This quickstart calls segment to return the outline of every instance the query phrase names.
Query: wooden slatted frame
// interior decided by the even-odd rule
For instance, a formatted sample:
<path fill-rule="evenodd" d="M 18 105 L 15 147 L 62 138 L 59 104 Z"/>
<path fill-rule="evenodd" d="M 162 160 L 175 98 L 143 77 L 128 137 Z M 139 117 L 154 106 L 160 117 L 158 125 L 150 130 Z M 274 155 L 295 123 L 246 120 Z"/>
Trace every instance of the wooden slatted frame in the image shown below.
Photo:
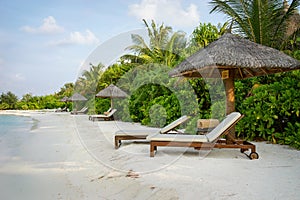
<path fill-rule="evenodd" d="M 216 148 L 239 148 L 242 153 L 248 150 L 251 150 L 251 153 L 256 153 L 256 149 L 255 145 L 249 142 L 235 139 L 234 138 L 230 138 L 231 140 L 234 139 L 232 143 L 228 144 L 226 140 L 227 139 L 219 139 L 215 142 L 203 142 L 191 141 L 187 142 L 169 141 L 162 141 L 164 140 L 158 141 L 151 141 L 150 139 L 150 157 L 154 157 L 156 151 L 158 146 L 180 147 L 192 147 L 197 150 L 201 150 Z M 232 129 L 235 125 L 243 116 L 243 115 L 238 119 L 229 127 L 221 134 L 221 136 L 228 135 L 230 129 Z"/>

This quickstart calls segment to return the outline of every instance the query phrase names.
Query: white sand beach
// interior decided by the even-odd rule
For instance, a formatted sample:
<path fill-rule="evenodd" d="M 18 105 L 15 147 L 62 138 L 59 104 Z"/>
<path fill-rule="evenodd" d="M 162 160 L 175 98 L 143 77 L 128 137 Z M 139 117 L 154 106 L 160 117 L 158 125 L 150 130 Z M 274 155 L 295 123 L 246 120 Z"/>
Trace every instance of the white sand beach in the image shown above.
<path fill-rule="evenodd" d="M 210 152 L 200 151 L 183 148 L 160 148 L 155 157 L 151 158 L 149 154 L 150 145 L 144 141 L 138 142 L 125 142 L 118 150 L 114 149 L 113 133 L 120 129 L 144 128 L 136 124 L 117 121 L 103 121 L 95 122 L 89 121 L 87 115 L 71 115 L 67 113 L 44 112 L 38 111 L 0 111 L 0 114 L 13 114 L 29 116 L 37 120 L 26 138 L 19 147 L 20 155 L 12 157 L 0 157 L 3 164 L 0 168 L 0 181 L 1 199 L 26 199 L 30 200 L 41 199 L 157 199 L 245 199 L 249 200 L 266 199 L 300 199 L 300 152 L 287 146 L 270 144 L 263 142 L 255 142 L 260 159 L 251 160 L 237 149 L 214 149 Z"/>

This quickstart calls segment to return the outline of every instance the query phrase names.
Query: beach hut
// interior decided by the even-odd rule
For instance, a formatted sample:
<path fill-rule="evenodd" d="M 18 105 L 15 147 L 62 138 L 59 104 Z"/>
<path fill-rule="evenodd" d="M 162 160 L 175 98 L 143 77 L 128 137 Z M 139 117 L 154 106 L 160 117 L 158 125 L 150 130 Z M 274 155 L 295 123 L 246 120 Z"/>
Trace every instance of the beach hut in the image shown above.
<path fill-rule="evenodd" d="M 104 98 L 108 98 L 107 97 L 111 99 L 111 108 L 113 108 L 113 103 L 112 99 L 115 98 L 126 98 L 128 95 L 122 90 L 118 87 L 113 84 L 110 84 L 110 85 L 102 90 L 96 94 L 96 97 Z"/>
<path fill-rule="evenodd" d="M 226 33 L 218 39 L 189 57 L 173 69 L 169 74 L 172 77 L 176 77 L 180 76 L 189 77 L 218 78 L 222 78 L 224 83 L 226 95 L 226 115 L 234 111 L 235 111 L 234 82 L 235 79 L 244 79 L 252 77 L 266 75 L 293 70 L 300 69 L 300 62 L 297 60 L 275 49 L 255 43 L 236 35 L 230 33 Z M 229 135 L 235 137 L 234 132 Z"/>

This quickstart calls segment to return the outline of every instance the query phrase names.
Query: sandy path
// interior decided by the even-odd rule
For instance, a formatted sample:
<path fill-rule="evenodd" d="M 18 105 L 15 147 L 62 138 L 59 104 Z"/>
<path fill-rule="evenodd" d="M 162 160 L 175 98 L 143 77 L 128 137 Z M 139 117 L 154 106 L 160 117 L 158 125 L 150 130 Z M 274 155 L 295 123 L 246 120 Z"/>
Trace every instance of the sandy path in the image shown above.
<path fill-rule="evenodd" d="M 239 150 L 215 149 L 204 158 L 205 152 L 197 152 L 192 149 L 178 148 L 160 148 L 154 159 L 149 157 L 149 145 L 145 143 L 134 143 L 128 142 L 122 145 L 118 150 L 114 150 L 113 139 L 113 133 L 119 129 L 141 128 L 137 125 L 120 122 L 90 122 L 86 116 L 71 116 L 68 112 L 64 114 L 33 112 L 27 114 L 39 121 L 37 128 L 30 131 L 30 135 L 19 148 L 20 155 L 8 159 L 6 163 L 0 167 L 0 186 L 2 199 L 248 199 L 299 199 L 300 193 L 300 151 L 294 150 L 286 146 L 275 145 L 263 143 L 255 143 L 260 156 L 260 160 L 249 160 L 246 155 L 240 153 Z"/>

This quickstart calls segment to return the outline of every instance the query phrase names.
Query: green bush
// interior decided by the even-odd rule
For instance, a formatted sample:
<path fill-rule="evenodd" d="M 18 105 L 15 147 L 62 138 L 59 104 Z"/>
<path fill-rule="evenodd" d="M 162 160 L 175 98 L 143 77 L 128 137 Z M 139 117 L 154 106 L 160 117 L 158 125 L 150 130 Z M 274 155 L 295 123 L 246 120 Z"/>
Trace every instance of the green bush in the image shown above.
<path fill-rule="evenodd" d="M 151 121 L 150 110 L 154 112 L 152 107 L 155 105 L 159 105 L 162 106 L 166 113 L 166 122 L 168 123 L 176 118 L 180 115 L 179 105 L 178 101 L 172 92 L 167 88 L 160 85 L 148 84 L 141 87 L 134 92 L 130 99 L 129 104 L 129 110 L 132 120 L 136 122 L 141 122 L 142 124 L 149 125 Z M 160 106 L 160 111 L 162 109 Z"/>
<path fill-rule="evenodd" d="M 280 140 L 281 143 L 289 145 L 295 148 L 300 149 L 300 123 L 296 122 L 297 123 L 293 124 L 289 122 L 287 125 L 287 127 L 285 129 L 285 137 Z M 280 134 L 278 137 L 282 137 Z"/>
<path fill-rule="evenodd" d="M 162 106 L 158 104 L 156 104 L 152 106 L 151 107 L 149 110 L 149 118 L 146 119 L 150 119 L 150 122 L 148 122 L 149 125 L 155 127 L 164 127 L 166 123 L 167 114 L 165 108 Z"/>
<path fill-rule="evenodd" d="M 293 146 L 298 148 L 300 147 L 296 145 L 300 142 L 300 138 L 295 134 L 299 130 L 295 130 L 291 127 L 297 128 L 299 122 L 300 108 L 300 71 L 296 71 L 290 73 L 284 74 L 274 82 L 270 84 L 261 85 L 252 91 L 252 95 L 243 100 L 239 106 L 239 111 L 246 116 L 238 123 L 236 128 L 238 136 L 253 140 L 257 139 L 270 141 L 274 143 L 287 144 L 294 144 Z"/>
<path fill-rule="evenodd" d="M 14 109 L 16 108 L 16 104 L 18 100 L 17 96 L 11 92 L 10 91 L 5 94 L 6 93 L 2 93 L 0 96 L 0 108 L 1 110 Z"/>
<path fill-rule="evenodd" d="M 1 103 L 0 106 L 0 110 L 5 110 L 10 109 L 10 105 L 6 103 Z"/>

